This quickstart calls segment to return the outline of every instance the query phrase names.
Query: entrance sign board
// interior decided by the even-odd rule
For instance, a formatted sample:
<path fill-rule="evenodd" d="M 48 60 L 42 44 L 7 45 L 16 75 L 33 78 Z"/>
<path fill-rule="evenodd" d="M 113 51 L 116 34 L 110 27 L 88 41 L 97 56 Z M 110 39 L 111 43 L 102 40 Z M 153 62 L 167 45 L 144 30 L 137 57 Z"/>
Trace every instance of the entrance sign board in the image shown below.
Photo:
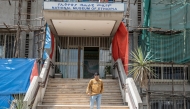
<path fill-rule="evenodd" d="M 124 10 L 124 3 L 94 3 L 78 2 L 44 2 L 44 10 L 55 10 L 70 11 L 95 11 L 93 12 L 101 11 L 101 12 L 103 11 L 110 12 L 108 11 L 113 12 L 123 12 Z"/>

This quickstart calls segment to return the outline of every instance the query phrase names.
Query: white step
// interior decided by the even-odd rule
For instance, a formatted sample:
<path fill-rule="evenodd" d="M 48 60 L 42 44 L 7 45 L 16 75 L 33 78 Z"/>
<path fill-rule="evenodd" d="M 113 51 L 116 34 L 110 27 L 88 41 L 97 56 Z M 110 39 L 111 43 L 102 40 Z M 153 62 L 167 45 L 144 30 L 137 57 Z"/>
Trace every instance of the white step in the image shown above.
<path fill-rule="evenodd" d="M 45 91 L 48 93 L 84 93 L 85 95 L 86 91 L 87 90 L 82 90 L 76 89 L 72 90 L 62 89 L 64 90 L 58 89 L 52 89 Z M 120 93 L 120 90 L 104 90 L 103 94 L 104 93 Z"/>
<path fill-rule="evenodd" d="M 42 102 L 42 105 L 87 105 L 91 104 L 87 102 L 83 103 L 78 102 L 74 103 L 72 102 L 66 103 L 54 102 L 56 103 L 52 102 L 54 103 L 50 102 L 52 103 L 48 102 Z M 123 106 L 123 103 L 119 102 L 121 103 L 101 103 L 102 105 L 115 106 Z M 94 104 L 96 104 L 95 102 Z"/>
<path fill-rule="evenodd" d="M 88 96 L 84 93 L 75 93 L 71 94 L 65 93 L 66 94 L 53 93 L 53 92 L 46 95 L 53 96 L 79 96 L 77 97 L 84 96 Z M 121 93 L 103 93 L 102 97 L 103 96 L 121 96 Z"/>
<path fill-rule="evenodd" d="M 86 90 L 87 86 L 87 85 L 82 86 L 80 85 L 75 85 L 77 86 L 71 85 L 73 86 L 69 85 L 59 85 L 53 86 L 49 85 L 48 84 L 47 89 L 73 89 Z M 115 89 L 120 90 L 118 86 L 119 85 L 104 85 L 104 89 L 106 90 L 109 89 L 107 90 L 111 89 Z"/>
<path fill-rule="evenodd" d="M 61 78 L 55 78 L 57 79 L 53 78 L 48 79 L 51 81 L 62 81 L 75 82 L 81 81 L 88 82 L 91 80 L 89 79 L 69 79 L 63 78 L 65 79 Z M 117 79 L 102 79 L 102 81 L 106 82 L 119 81 Z"/>
<path fill-rule="evenodd" d="M 65 103 L 68 102 L 74 102 L 87 103 L 91 100 L 89 99 L 43 99 L 43 102 L 58 102 L 56 103 L 61 102 Z M 108 99 L 102 99 L 102 103 L 105 103 L 103 102 L 107 103 L 111 102 L 109 103 L 113 102 L 116 102 L 121 103 L 122 101 L 122 99 L 110 99 L 112 100 Z"/>
<path fill-rule="evenodd" d="M 88 99 L 91 97 L 87 96 L 83 95 L 85 96 L 45 96 L 44 99 Z M 121 99 L 121 96 L 102 96 L 102 99 L 111 99 L 109 100 L 116 99 Z"/>
<path fill-rule="evenodd" d="M 86 91 L 87 85 L 90 79 L 64 79 L 58 78 L 54 79 L 50 78 L 46 90 L 45 95 L 42 102 L 41 101 L 42 105 L 37 106 L 37 109 L 89 109 L 89 106 L 90 98 L 86 93 Z M 104 92 L 102 95 L 102 102 L 101 109 L 128 109 L 128 107 L 127 106 L 123 106 L 123 102 L 121 94 L 119 87 L 118 80 L 106 79 L 104 80 L 103 78 L 104 88 Z"/>
<path fill-rule="evenodd" d="M 37 109 L 89 109 L 90 108 L 89 105 L 39 105 L 38 104 Z M 101 104 L 101 109 L 129 109 L 129 107 L 127 106 L 102 106 Z M 94 106 L 94 109 L 96 109 L 96 106 Z"/>

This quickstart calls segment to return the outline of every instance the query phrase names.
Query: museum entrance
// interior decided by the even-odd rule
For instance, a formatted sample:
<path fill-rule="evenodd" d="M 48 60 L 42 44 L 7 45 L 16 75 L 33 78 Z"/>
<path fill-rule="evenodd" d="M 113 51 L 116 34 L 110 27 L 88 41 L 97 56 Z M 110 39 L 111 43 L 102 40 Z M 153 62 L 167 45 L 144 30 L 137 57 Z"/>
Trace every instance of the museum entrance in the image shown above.
<path fill-rule="evenodd" d="M 83 78 L 93 78 L 93 76 L 95 72 L 99 72 L 99 47 L 84 47 L 84 58 L 83 73 Z"/>

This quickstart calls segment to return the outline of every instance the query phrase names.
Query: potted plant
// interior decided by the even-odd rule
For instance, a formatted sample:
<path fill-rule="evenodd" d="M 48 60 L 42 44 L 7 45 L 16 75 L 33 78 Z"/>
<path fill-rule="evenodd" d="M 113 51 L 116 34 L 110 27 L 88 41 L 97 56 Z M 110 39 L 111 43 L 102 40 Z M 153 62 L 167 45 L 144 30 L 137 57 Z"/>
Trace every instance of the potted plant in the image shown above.
<path fill-rule="evenodd" d="M 106 78 L 110 78 L 111 77 L 112 79 L 111 70 L 111 66 L 107 65 L 107 67 L 106 65 L 104 70 L 105 76 Z"/>

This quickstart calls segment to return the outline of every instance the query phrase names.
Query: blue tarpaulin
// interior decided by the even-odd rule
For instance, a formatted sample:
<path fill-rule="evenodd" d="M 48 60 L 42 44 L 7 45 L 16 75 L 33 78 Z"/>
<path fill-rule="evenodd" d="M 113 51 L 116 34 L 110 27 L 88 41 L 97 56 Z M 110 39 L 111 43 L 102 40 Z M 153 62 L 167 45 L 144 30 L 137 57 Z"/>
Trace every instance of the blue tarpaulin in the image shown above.
<path fill-rule="evenodd" d="M 0 102 L 0 107 L 7 107 L 8 99 L 6 102 L 6 98 L 10 98 L 8 97 L 12 94 L 15 94 L 26 93 L 30 83 L 30 77 L 32 69 L 34 65 L 35 59 L 24 59 L 17 58 L 13 59 L 0 59 L 0 101 L 4 101 L 5 102 Z"/>
<path fill-rule="evenodd" d="M 47 23 L 46 25 L 46 35 L 45 44 L 44 48 L 50 48 L 51 46 L 51 34 L 50 29 Z"/>
<path fill-rule="evenodd" d="M 43 59 L 47 59 L 49 56 L 47 51 L 46 50 L 46 49 L 50 49 L 51 47 L 51 32 L 49 27 L 47 23 L 46 26 L 46 36 L 44 48 L 45 48 L 44 51 L 43 55 Z"/>
<path fill-rule="evenodd" d="M 0 109 L 5 109 L 10 107 L 11 102 L 14 98 L 10 95 L 3 95 L 1 96 L 0 94 Z"/>

